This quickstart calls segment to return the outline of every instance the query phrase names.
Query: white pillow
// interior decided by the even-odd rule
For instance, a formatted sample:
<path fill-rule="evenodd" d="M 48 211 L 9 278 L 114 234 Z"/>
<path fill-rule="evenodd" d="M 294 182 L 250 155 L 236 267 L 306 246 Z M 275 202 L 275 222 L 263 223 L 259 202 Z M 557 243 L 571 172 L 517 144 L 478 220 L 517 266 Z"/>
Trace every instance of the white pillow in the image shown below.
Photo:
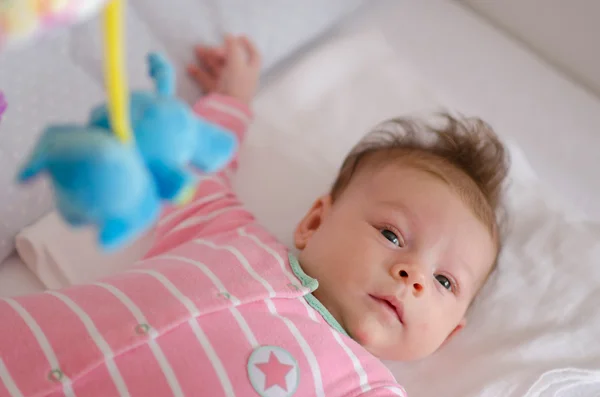
<path fill-rule="evenodd" d="M 600 344 L 596 342 L 600 329 L 600 268 L 594 265 L 600 261 L 600 225 L 577 221 L 554 201 L 555 192 L 543 188 L 522 153 L 514 145 L 510 147 L 513 157 L 508 204 L 512 216 L 510 233 L 497 271 L 482 292 L 470 314 L 468 327 L 455 339 L 433 356 L 418 363 L 388 363 L 411 397 L 440 396 L 583 396 L 600 395 Z M 236 186 L 242 198 L 264 224 L 291 248 L 293 228 L 315 198 L 327 190 L 344 155 L 361 136 L 377 123 L 388 117 L 442 109 L 432 87 L 427 87 L 416 72 L 396 56 L 377 32 L 366 32 L 355 36 L 335 38 L 288 70 L 261 92 L 255 106 L 257 119 L 242 152 Z"/>

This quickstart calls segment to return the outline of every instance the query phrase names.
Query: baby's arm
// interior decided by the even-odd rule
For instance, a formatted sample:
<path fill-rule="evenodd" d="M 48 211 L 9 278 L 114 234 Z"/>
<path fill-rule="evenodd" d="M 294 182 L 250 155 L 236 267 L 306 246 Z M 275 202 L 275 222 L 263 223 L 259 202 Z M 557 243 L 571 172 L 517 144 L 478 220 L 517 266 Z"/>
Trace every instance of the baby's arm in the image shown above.
<path fill-rule="evenodd" d="M 197 56 L 200 66 L 193 65 L 189 69 L 190 74 L 207 95 L 201 98 L 194 107 L 194 111 L 205 120 L 218 125 L 235 134 L 240 144 L 252 119 L 252 113 L 249 106 L 257 86 L 260 69 L 260 61 L 257 51 L 246 37 L 227 37 L 223 47 L 197 47 Z M 252 215 L 243 208 L 232 189 L 230 177 L 237 167 L 237 155 L 225 169 L 214 175 L 199 175 L 200 180 L 194 198 L 184 206 L 169 208 L 164 211 L 155 232 L 155 244 L 146 257 L 154 256 L 165 252 L 191 239 L 209 235 L 237 228 L 253 221 Z"/>

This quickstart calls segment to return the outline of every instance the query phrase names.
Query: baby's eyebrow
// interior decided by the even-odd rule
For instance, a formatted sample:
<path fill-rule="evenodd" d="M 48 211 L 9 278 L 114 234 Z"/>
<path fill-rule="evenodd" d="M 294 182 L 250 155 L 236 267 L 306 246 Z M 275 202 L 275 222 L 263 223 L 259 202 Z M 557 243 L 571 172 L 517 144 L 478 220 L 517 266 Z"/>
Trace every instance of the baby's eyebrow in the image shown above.
<path fill-rule="evenodd" d="M 474 282 L 476 279 L 476 275 L 475 271 L 473 267 L 470 263 L 460 258 L 458 258 L 457 263 L 460 264 L 459 269 L 459 273 L 466 275 L 470 280 Z"/>
<path fill-rule="evenodd" d="M 408 221 L 411 230 L 418 230 L 418 222 L 419 218 L 414 211 L 412 211 L 409 207 L 402 203 L 398 201 L 387 200 L 383 200 L 378 202 L 378 204 L 388 208 L 392 211 L 397 213 L 401 213 L 403 217 Z"/>

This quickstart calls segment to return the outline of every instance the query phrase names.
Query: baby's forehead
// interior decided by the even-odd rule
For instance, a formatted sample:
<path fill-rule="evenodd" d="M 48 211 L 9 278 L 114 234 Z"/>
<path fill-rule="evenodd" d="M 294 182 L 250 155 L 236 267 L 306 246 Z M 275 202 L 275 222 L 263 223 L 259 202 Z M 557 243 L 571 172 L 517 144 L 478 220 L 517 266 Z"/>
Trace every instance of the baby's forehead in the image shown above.
<path fill-rule="evenodd" d="M 497 231 L 496 212 L 490 206 L 483 193 L 475 181 L 462 170 L 445 159 L 438 157 L 433 154 L 424 152 L 409 152 L 398 155 L 391 155 L 382 152 L 374 154 L 364 162 L 356 172 L 355 177 L 363 180 L 363 188 L 374 189 L 373 182 L 377 182 L 384 188 L 388 186 L 403 187 L 412 184 L 414 189 L 419 189 L 414 182 L 402 177 L 408 173 L 420 172 L 423 177 L 429 176 L 442 182 L 452 191 L 471 209 L 473 213 L 487 228 L 492 235 L 496 235 Z M 369 186 L 365 186 L 364 180 L 371 182 Z"/>
<path fill-rule="evenodd" d="M 383 150 L 369 154 L 363 159 L 360 166 L 356 171 L 357 174 L 365 173 L 373 175 L 383 175 L 389 178 L 394 178 L 394 172 L 413 172 L 418 171 L 428 173 L 450 184 L 459 183 L 458 179 L 470 179 L 468 175 L 453 164 L 447 160 L 432 153 L 418 151 L 388 151 Z"/>
<path fill-rule="evenodd" d="M 455 187 L 457 185 L 451 175 L 446 175 L 445 171 L 429 163 L 421 161 L 414 161 L 399 159 L 396 161 L 372 161 L 362 165 L 355 173 L 352 183 L 355 188 L 363 190 L 370 195 L 385 195 L 394 190 L 406 190 L 410 191 L 431 188 L 431 185 L 435 185 L 437 189 L 440 189 L 457 194 Z"/>
<path fill-rule="evenodd" d="M 454 217 L 461 216 L 477 219 L 473 211 L 457 192 L 455 188 L 436 174 L 418 167 L 390 164 L 380 167 L 375 167 L 370 170 L 366 170 L 362 175 L 357 177 L 355 186 L 360 196 L 364 198 L 366 203 L 393 208 L 401 209 L 423 218 L 438 218 L 445 214 Z"/>

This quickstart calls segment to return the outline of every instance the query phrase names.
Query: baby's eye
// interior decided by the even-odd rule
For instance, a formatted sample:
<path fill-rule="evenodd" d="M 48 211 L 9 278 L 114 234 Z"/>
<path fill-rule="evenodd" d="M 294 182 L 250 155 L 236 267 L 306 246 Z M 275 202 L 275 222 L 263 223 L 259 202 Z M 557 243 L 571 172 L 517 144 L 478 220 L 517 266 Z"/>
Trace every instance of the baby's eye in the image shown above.
<path fill-rule="evenodd" d="M 450 291 L 452 290 L 452 283 L 446 276 L 440 275 L 436 275 L 435 277 L 438 282 L 446 289 Z"/>
<path fill-rule="evenodd" d="M 399 247 L 403 246 L 402 245 L 401 241 L 395 233 L 388 229 L 381 229 L 381 234 L 388 240 L 395 245 Z"/>

